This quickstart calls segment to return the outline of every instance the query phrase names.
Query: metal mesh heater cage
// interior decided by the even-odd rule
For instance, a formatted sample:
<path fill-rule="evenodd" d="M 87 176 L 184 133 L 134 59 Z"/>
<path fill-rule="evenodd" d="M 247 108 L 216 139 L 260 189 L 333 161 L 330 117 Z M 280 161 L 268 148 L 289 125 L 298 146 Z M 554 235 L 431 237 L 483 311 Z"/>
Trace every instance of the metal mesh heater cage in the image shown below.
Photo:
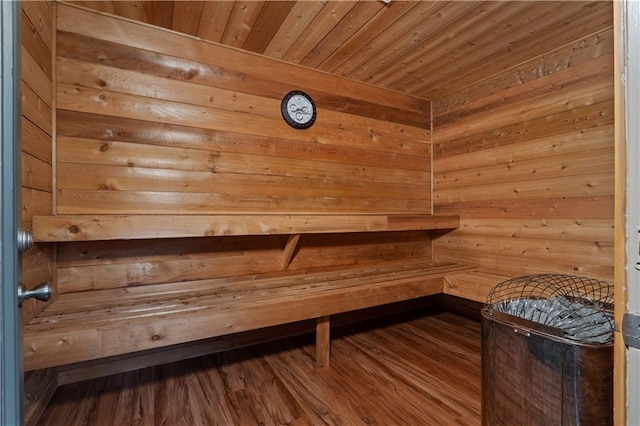
<path fill-rule="evenodd" d="M 499 283 L 489 293 L 482 314 L 482 420 L 484 425 L 545 425 L 549 424 L 568 425 L 613 425 L 613 286 L 606 282 L 579 276 L 560 274 L 542 274 L 519 277 Z"/>
<path fill-rule="evenodd" d="M 555 335 L 582 342 L 607 343 L 613 340 L 614 323 L 613 308 L 613 287 L 610 283 L 580 276 L 557 274 L 542 274 L 515 278 L 503 282 L 495 286 L 488 295 L 486 306 L 490 311 L 508 314 L 555 329 L 544 328 Z"/>

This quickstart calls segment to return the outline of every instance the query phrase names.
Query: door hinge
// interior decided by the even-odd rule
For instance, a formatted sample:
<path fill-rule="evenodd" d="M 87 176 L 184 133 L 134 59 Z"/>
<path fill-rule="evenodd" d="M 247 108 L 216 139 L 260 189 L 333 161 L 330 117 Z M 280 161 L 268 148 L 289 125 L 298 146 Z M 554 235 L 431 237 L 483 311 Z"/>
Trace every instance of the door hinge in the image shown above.
<path fill-rule="evenodd" d="M 622 328 L 622 332 L 625 344 L 630 347 L 640 349 L 640 314 L 634 313 L 627 313 L 623 315 Z"/>
<path fill-rule="evenodd" d="M 25 252 L 33 247 L 34 243 L 32 235 L 30 231 L 20 228 L 19 227 L 17 234 L 17 249 L 19 253 Z"/>

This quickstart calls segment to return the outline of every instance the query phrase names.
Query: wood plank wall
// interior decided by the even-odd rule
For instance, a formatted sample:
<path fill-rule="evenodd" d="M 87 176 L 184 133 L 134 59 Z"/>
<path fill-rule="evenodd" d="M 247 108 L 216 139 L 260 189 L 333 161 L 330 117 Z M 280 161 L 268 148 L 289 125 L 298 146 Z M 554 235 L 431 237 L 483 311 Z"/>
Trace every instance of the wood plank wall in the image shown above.
<path fill-rule="evenodd" d="M 64 214 L 230 214 L 300 213 L 345 215 L 374 213 L 431 214 L 431 185 L 430 102 L 203 41 L 184 35 L 59 3 L 57 34 L 57 213 Z M 59 293 L 196 280 L 281 269 L 287 236 L 273 236 L 73 243 L 59 244 L 58 271 Z M 431 259 L 429 232 L 302 236 L 289 269 L 396 260 L 412 257 Z M 280 100 L 289 90 L 304 90 L 314 98 L 319 110 L 315 126 L 302 132 L 286 126 L 280 114 Z"/>
<path fill-rule="evenodd" d="M 61 8 L 59 21 L 57 102 L 60 111 L 57 166 L 59 214 L 107 213 L 124 214 L 150 213 L 199 214 L 230 213 L 430 213 L 430 183 L 428 102 L 389 93 L 393 99 L 377 99 L 388 92 L 319 73 L 146 26 L 67 7 Z M 289 128 L 280 117 L 280 100 L 289 90 L 304 89 L 314 97 L 320 109 L 315 126 L 305 132 Z M 410 108 L 407 123 L 397 122 L 402 111 Z"/>
<path fill-rule="evenodd" d="M 515 275 L 549 272 L 583 275 L 613 281 L 614 169 L 613 53 L 612 13 L 611 22 L 584 30 L 588 36 L 526 61 L 516 68 L 507 70 L 434 102 L 434 209 L 436 213 L 459 213 L 460 228 L 434 240 L 434 254 L 437 259 L 463 261 Z"/>
<path fill-rule="evenodd" d="M 22 96 L 21 139 L 22 151 L 21 157 L 22 189 L 22 227 L 27 230 L 31 229 L 31 218 L 35 215 L 50 215 L 53 211 L 53 191 L 52 174 L 53 154 L 52 145 L 53 123 L 53 97 L 52 93 L 53 65 L 53 47 L 54 5 L 50 2 L 22 2 L 21 23 L 22 37 L 21 60 L 22 83 L 21 88 Z M 53 281 L 53 244 L 38 244 L 23 255 L 23 280 L 27 289 L 46 281 Z M 24 317 L 27 322 L 39 310 L 46 305 L 29 299 L 24 305 Z"/>
<path fill-rule="evenodd" d="M 53 148 L 52 139 L 54 123 L 53 116 L 55 105 L 53 94 L 54 68 L 53 64 L 54 46 L 55 3 L 47 1 L 22 1 L 21 6 L 21 77 L 22 109 L 21 124 L 22 228 L 31 230 L 31 218 L 35 215 L 50 215 L 53 211 L 53 185 L 52 180 Z M 25 406 L 25 425 L 34 424 L 44 410 L 57 386 L 57 379 L 52 369 L 25 372 L 24 396 Z M 54 244 L 39 243 L 23 255 L 23 281 L 28 289 L 46 281 L 56 284 L 53 279 L 54 261 Z M 28 300 L 23 304 L 23 317 L 25 322 L 29 320 L 47 305 L 45 303 Z"/>

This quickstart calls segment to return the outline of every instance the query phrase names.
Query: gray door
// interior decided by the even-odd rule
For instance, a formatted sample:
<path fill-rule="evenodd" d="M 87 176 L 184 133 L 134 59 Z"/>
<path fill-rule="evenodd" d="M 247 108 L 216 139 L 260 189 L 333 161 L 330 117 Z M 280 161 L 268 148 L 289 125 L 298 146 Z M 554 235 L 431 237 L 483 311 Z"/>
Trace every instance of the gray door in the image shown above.
<path fill-rule="evenodd" d="M 1 49 L 1 72 L 0 76 L 1 92 L 0 128 L 1 134 L 0 195 L 2 206 L 0 213 L 0 263 L 1 267 L 0 326 L 1 353 L 0 368 L 0 425 L 22 425 L 23 411 L 22 383 L 23 379 L 22 352 L 22 312 L 18 305 L 18 284 L 21 280 L 21 257 L 18 251 L 18 229 L 20 214 L 19 134 L 19 118 L 20 110 L 19 81 L 20 77 L 19 58 L 19 23 L 20 2 L 2 1 L 0 5 L 1 23 L 0 39 Z"/>

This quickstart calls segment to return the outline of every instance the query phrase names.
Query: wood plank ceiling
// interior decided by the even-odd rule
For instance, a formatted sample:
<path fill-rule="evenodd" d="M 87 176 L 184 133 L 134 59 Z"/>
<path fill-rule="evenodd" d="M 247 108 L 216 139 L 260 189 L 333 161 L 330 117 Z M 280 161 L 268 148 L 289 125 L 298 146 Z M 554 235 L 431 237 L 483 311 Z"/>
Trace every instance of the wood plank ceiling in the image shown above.
<path fill-rule="evenodd" d="M 258 53 L 421 97 L 434 100 L 537 56 L 562 46 L 587 34 L 595 34 L 612 26 L 612 7 L 608 1 L 501 1 L 491 2 L 469 1 L 367 1 L 77 1 L 73 3 Z M 553 71 L 540 69 L 539 74 Z"/>

